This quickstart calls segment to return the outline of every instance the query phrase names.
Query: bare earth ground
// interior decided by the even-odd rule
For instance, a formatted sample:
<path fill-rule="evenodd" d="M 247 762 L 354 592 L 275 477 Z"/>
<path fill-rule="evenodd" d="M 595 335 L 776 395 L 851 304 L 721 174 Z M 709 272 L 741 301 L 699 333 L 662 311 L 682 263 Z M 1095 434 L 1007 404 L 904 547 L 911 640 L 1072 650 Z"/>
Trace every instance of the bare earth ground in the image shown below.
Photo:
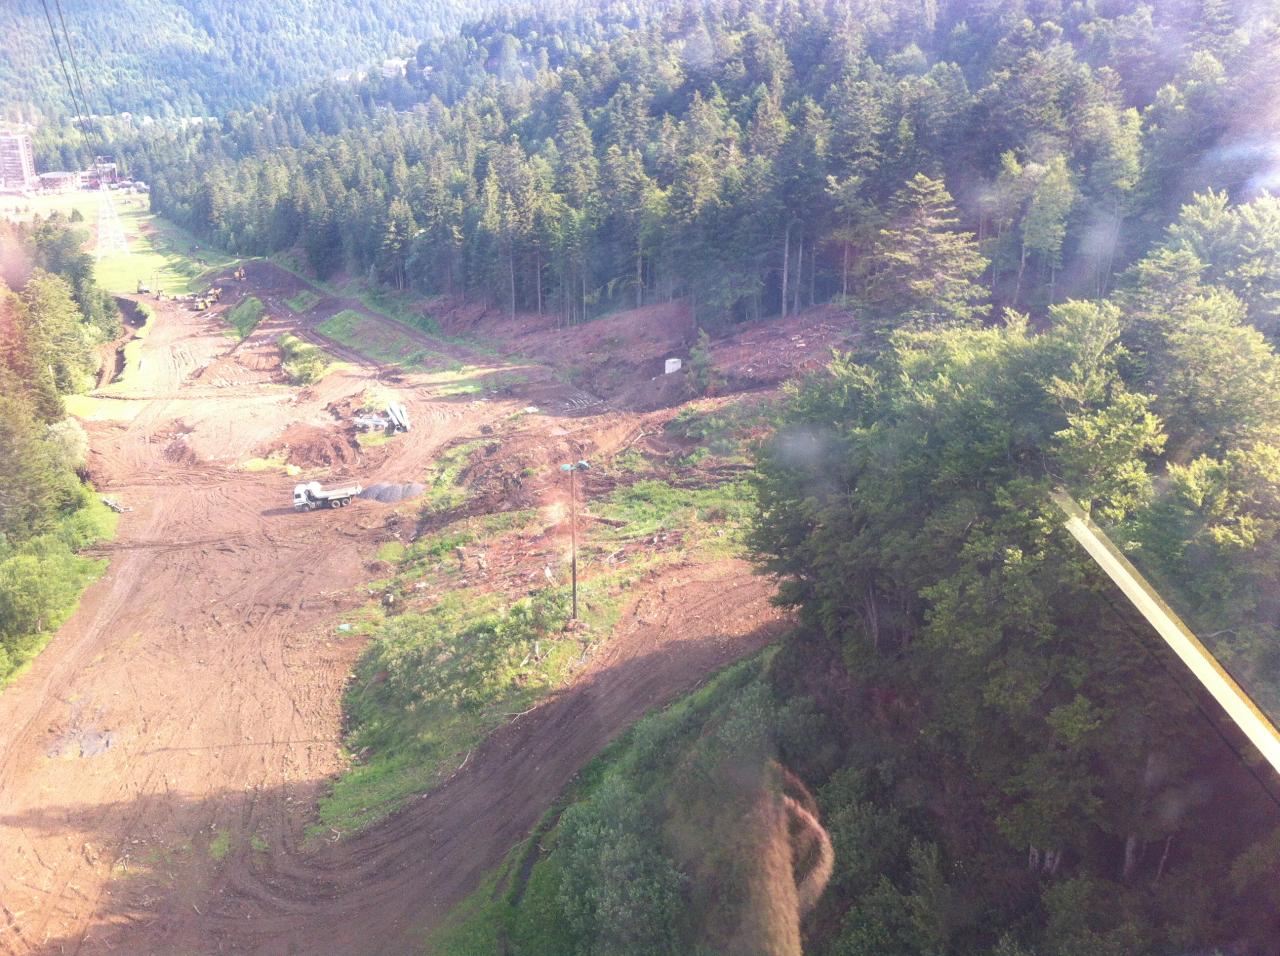
<path fill-rule="evenodd" d="M 314 850 L 303 847 L 303 831 L 328 780 L 341 769 L 339 697 L 362 640 L 336 633 L 338 616 L 363 602 L 368 560 L 414 508 L 360 500 L 343 510 L 296 514 L 288 506 L 293 480 L 278 471 L 250 472 L 236 466 L 277 446 L 289 429 L 335 430 L 331 406 L 350 402 L 375 381 L 407 405 L 417 427 L 410 436 L 335 464 L 365 482 L 418 480 L 446 443 L 473 435 L 537 401 L 521 439 L 545 457 L 576 449 L 617 449 L 642 423 L 638 415 L 589 401 L 541 367 L 526 366 L 515 393 L 481 400 L 434 395 L 431 376 L 380 366 L 346 349 L 332 349 L 354 365 L 303 391 L 284 385 L 274 337 L 287 329 L 319 342 L 322 336 L 282 304 L 301 282 L 263 264 L 221 304 L 257 293 L 273 317 L 243 343 L 234 343 L 216 317 L 161 302 L 138 367 L 96 393 L 87 425 L 92 442 L 91 470 L 101 490 L 131 506 L 109 547 L 110 569 L 26 674 L 0 696 L 0 953 L 393 953 L 414 951 L 420 937 L 521 839 L 581 765 L 643 713 L 695 687 L 709 672 L 766 644 L 780 627 L 768 584 L 731 559 L 665 570 L 641 588 L 615 633 L 569 688 L 493 735 L 446 784 L 362 835 Z M 453 348 L 454 356 L 473 365 L 485 361 Z M 437 352 L 452 348 L 423 338 Z"/>

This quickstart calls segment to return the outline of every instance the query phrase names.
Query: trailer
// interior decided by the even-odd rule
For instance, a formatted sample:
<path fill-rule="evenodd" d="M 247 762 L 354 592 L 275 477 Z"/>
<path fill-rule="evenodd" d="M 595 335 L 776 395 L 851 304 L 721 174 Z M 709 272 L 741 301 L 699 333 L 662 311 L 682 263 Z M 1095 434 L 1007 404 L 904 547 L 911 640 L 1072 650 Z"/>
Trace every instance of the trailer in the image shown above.
<path fill-rule="evenodd" d="M 350 483 L 329 488 L 325 488 L 317 481 L 296 484 L 293 494 L 293 503 L 295 510 L 314 510 L 321 507 L 338 508 L 345 507 L 364 490 L 359 483 Z"/>

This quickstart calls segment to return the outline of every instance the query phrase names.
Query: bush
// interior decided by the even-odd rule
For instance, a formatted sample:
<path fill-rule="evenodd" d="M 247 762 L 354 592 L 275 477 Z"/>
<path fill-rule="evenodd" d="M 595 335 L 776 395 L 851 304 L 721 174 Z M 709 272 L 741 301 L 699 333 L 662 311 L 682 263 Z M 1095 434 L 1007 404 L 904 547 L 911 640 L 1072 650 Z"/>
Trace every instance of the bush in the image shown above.
<path fill-rule="evenodd" d="M 310 385 L 322 378 L 330 366 L 326 353 L 315 346 L 307 343 L 290 334 L 283 334 L 277 341 L 283 356 L 283 367 L 293 385 Z"/>
<path fill-rule="evenodd" d="M 691 348 L 688 366 L 690 389 L 697 396 L 712 394 L 722 385 L 722 381 L 714 366 L 710 351 L 710 338 L 705 329 L 699 329 L 696 344 Z"/>
<path fill-rule="evenodd" d="M 77 556 L 61 535 L 49 534 L 32 538 L 0 561 L 0 683 L 33 656 L 49 635 L 59 627 L 72 611 L 81 592 L 105 567 L 105 561 L 96 561 Z"/>
<path fill-rule="evenodd" d="M 562 875 L 558 902 L 570 929 L 579 942 L 575 952 L 597 956 L 627 956 L 634 953 L 659 954 L 679 952 L 676 925 L 681 902 L 681 876 L 672 861 L 659 850 L 661 807 L 648 807 L 619 775 L 607 779 L 589 802 L 569 807 L 561 821 Z"/>
<path fill-rule="evenodd" d="M 52 452 L 55 466 L 66 471 L 78 472 L 85 467 L 90 443 L 83 427 L 76 419 L 68 418 L 54 423 L 48 427 L 47 440 Z"/>

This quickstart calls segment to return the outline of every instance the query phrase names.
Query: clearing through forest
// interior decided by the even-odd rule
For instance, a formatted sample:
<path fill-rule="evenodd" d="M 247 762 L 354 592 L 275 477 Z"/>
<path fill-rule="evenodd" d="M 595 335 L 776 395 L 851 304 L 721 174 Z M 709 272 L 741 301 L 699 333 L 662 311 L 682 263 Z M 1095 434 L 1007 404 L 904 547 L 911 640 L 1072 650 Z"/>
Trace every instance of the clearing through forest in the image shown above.
<path fill-rule="evenodd" d="M 152 303 L 156 316 L 124 376 L 76 404 L 92 437 L 91 472 L 100 490 L 134 509 L 122 516 L 108 572 L 29 670 L 0 696 L 0 953 L 404 952 L 522 838 L 582 765 L 643 713 L 693 688 L 709 673 L 774 639 L 782 619 L 768 603 L 771 587 L 738 558 L 722 557 L 658 569 L 630 594 L 617 625 L 568 686 L 492 735 L 446 783 L 358 836 L 317 846 L 303 835 L 329 782 L 341 769 L 341 694 L 364 639 L 339 632 L 334 624 L 368 600 L 361 585 L 378 576 L 374 554 L 414 522 L 416 505 L 358 501 L 347 509 L 298 514 L 289 506 L 293 479 L 278 467 L 245 468 L 282 447 L 305 471 L 374 482 L 417 482 L 446 445 L 491 434 L 495 425 L 523 414 L 517 440 L 495 450 L 495 460 L 546 463 L 547 479 L 493 482 L 478 504 L 498 511 L 561 492 L 551 472 L 561 454 L 611 456 L 645 433 L 646 413 L 610 407 L 541 365 L 495 361 L 381 318 L 352 301 L 336 301 L 282 270 L 252 262 L 246 280 L 218 279 L 227 291 L 216 313 L 195 313 L 175 301 Z M 415 425 L 412 435 L 370 448 L 345 440 L 337 410 L 354 407 L 371 386 L 406 405 Z M 423 365 L 372 360 L 327 336 L 321 326 L 346 312 L 370 331 L 423 350 Z M 325 347 L 343 363 L 306 389 L 287 384 L 275 340 L 285 331 Z M 268 318 L 241 343 L 230 337 L 218 314 L 252 295 L 266 303 Z M 436 362 L 504 385 L 477 398 Z M 308 288 L 315 305 L 300 315 L 287 304 Z"/>

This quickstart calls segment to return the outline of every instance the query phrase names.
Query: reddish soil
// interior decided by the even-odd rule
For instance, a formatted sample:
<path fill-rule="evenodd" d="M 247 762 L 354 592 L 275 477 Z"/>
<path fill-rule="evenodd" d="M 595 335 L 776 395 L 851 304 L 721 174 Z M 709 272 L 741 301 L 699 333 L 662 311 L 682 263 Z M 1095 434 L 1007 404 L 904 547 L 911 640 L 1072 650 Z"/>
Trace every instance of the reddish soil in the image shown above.
<path fill-rule="evenodd" d="M 665 374 L 665 360 L 675 357 L 687 365 L 697 334 L 690 308 L 683 302 L 665 303 L 617 313 L 578 326 L 562 327 L 554 315 L 518 314 L 513 320 L 508 313 L 441 301 L 432 313 L 445 329 L 489 341 L 511 356 L 529 357 L 555 369 L 575 384 L 599 396 L 609 407 L 638 411 L 672 407 L 688 400 L 692 394 L 686 370 L 670 375 Z M 711 330 L 710 354 L 719 378 L 716 390 L 727 393 L 774 387 L 791 378 L 820 368 L 829 361 L 832 349 L 848 350 L 857 344 L 856 326 L 848 314 L 833 306 L 817 306 L 784 320 L 769 320 Z"/>
<path fill-rule="evenodd" d="M 266 456 L 278 455 L 289 464 L 315 469 L 327 469 L 347 473 L 361 463 L 362 458 L 359 446 L 350 430 L 339 430 L 298 423 L 290 426 L 266 450 Z"/>
<path fill-rule="evenodd" d="M 727 389 L 734 390 L 775 386 L 792 377 L 819 369 L 829 361 L 832 348 L 849 350 L 857 341 L 855 326 L 848 314 L 833 306 L 818 306 L 784 320 L 755 323 L 735 328 L 730 335 L 713 342 L 711 349 L 713 362 Z"/>
<path fill-rule="evenodd" d="M 303 284 L 288 274 L 256 262 L 243 284 L 230 279 L 216 313 L 193 313 L 180 303 L 159 303 L 138 371 L 95 392 L 107 414 L 89 424 L 92 472 L 101 490 L 129 506 L 114 542 L 102 548 L 111 567 L 39 658 L 0 699 L 0 953 L 390 953 L 415 951 L 419 937 L 524 835 L 582 764 L 641 714 L 692 688 L 714 669 L 764 645 L 781 625 L 766 582 L 732 559 L 670 570 L 640 586 L 622 624 L 566 690 L 487 740 L 447 783 L 362 835 L 309 852 L 301 837 L 329 780 L 342 769 L 340 695 L 362 640 L 336 633 L 335 621 L 365 600 L 361 586 L 377 546 L 411 524 L 415 506 L 358 501 L 346 510 L 296 514 L 289 507 L 294 479 L 279 472 L 246 472 L 237 466 L 267 450 L 284 448 L 311 472 L 356 469 L 362 483 L 419 481 L 443 446 L 492 435 L 497 446 L 474 474 L 482 504 L 553 503 L 558 490 L 541 477 L 508 494 L 501 483 L 570 454 L 613 454 L 637 440 L 649 419 L 609 409 L 538 362 L 520 366 L 521 384 L 482 399 L 437 393 L 438 377 L 405 373 L 334 347 L 354 364 L 301 391 L 282 384 L 273 339 L 285 329 L 321 342 L 314 312 L 299 318 L 282 303 Z M 356 461 L 332 410 L 351 407 L 373 381 L 396 395 L 415 421 L 414 433 Z M 249 293 L 264 299 L 270 317 L 243 343 L 235 344 L 215 315 Z M 492 574 L 513 590 L 526 569 L 495 559 Z M 474 365 L 488 360 L 421 335 L 430 348 Z"/>

